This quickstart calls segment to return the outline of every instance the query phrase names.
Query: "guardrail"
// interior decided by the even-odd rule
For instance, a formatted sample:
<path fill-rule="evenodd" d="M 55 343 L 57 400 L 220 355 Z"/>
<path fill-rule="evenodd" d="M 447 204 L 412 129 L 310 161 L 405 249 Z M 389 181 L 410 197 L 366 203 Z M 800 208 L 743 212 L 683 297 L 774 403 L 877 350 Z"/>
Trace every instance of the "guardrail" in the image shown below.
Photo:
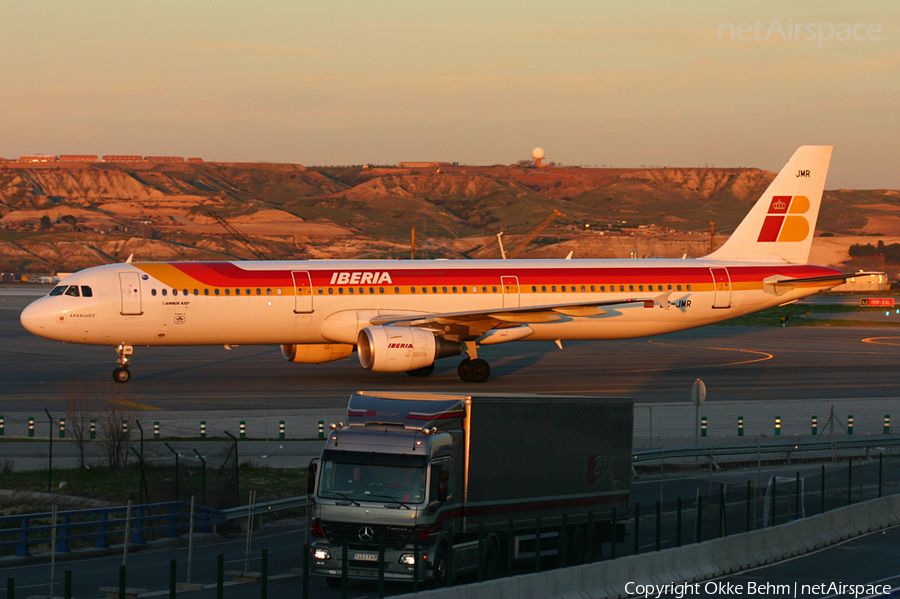
<path fill-rule="evenodd" d="M 130 538 L 129 543 L 143 544 L 145 535 L 175 537 L 190 529 L 190 503 L 181 502 L 161 503 L 132 506 L 129 518 L 127 506 L 60 511 L 56 515 L 56 552 L 69 552 L 72 543 L 85 541 L 97 548 L 109 548 L 111 540 L 120 537 L 124 544 L 126 533 Z M 15 556 L 30 557 L 29 546 L 52 543 L 54 528 L 53 513 L 42 513 L 0 517 L 0 550 L 15 548 Z M 200 506 L 194 506 L 194 528 L 202 532 L 209 531 L 213 525 L 226 523 L 226 516 L 223 511 Z"/>
<path fill-rule="evenodd" d="M 283 510 L 306 508 L 307 504 L 307 496 L 294 497 L 255 504 L 253 511 L 254 516 L 260 516 L 265 514 Z M 246 505 L 223 510 L 226 520 L 230 521 L 249 517 L 251 506 Z"/>
<path fill-rule="evenodd" d="M 718 446 L 674 448 L 666 449 L 662 448 L 633 452 L 632 457 L 633 462 L 654 461 L 674 458 L 707 457 L 711 459 L 717 457 L 735 455 L 754 455 L 761 454 L 860 449 L 870 449 L 874 447 L 895 447 L 900 446 L 900 437 L 885 437 L 828 441 L 788 442 L 757 444 L 726 445 Z"/>

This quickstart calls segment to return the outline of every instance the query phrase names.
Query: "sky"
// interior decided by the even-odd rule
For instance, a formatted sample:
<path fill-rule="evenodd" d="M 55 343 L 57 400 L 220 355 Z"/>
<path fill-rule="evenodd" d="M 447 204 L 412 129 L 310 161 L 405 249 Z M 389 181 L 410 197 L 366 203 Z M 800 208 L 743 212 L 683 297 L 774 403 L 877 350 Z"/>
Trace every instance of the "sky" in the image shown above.
<path fill-rule="evenodd" d="M 835 145 L 827 188 L 900 189 L 900 4 L 895 0 L 779 0 L 740 1 L 584 0 L 530 1 L 332 0 L 325 2 L 218 0 L 68 0 L 3 0 L 0 13 L 0 156 L 12 159 L 24 154 L 123 154 L 197 156 L 207 160 L 288 162 L 309 165 L 390 164 L 427 160 L 477 164 L 514 163 L 542 146 L 548 162 L 589 166 L 757 167 L 778 172 L 800 144 Z"/>

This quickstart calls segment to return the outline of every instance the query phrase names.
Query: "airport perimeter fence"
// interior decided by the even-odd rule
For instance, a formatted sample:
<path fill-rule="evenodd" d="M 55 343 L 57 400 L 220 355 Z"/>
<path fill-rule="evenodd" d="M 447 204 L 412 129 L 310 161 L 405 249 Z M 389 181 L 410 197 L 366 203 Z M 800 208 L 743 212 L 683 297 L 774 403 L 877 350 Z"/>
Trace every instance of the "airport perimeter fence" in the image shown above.
<path fill-rule="evenodd" d="M 615 514 L 615 522 L 591 515 L 587 537 L 578 535 L 575 527 L 555 530 L 531 521 L 509 521 L 509 529 L 536 528 L 538 532 L 532 546 L 530 559 L 512 563 L 512 543 L 499 549 L 509 554 L 494 575 L 501 577 L 535 572 L 587 562 L 591 563 L 687 545 L 784 524 L 850 505 L 900 492 L 900 459 L 881 454 L 868 458 L 860 457 L 814 465 L 804 465 L 794 470 L 751 468 L 727 472 L 712 468 L 707 472 L 694 473 L 688 478 L 661 478 L 634 485 L 629 514 Z M 276 576 L 280 581 L 275 597 L 310 597 L 309 545 L 302 545 L 298 534 L 297 546 L 285 551 L 286 555 L 255 554 L 253 571 L 225 572 L 220 554 L 214 564 L 209 554 L 200 566 L 205 578 L 193 579 L 207 588 L 217 588 L 217 597 L 223 597 L 226 578 L 258 583 L 261 598 L 266 599 L 268 579 Z M 383 570 L 373 565 L 376 578 L 368 583 L 351 582 L 346 568 L 335 581 L 345 597 L 350 583 L 382 598 L 386 592 Z M 451 566 L 445 584 L 454 585 L 482 581 L 490 576 L 483 568 L 455 580 Z M 185 564 L 171 561 L 168 589 L 175 589 L 178 584 L 176 574 L 180 567 L 182 581 Z M 118 587 L 110 589 L 110 596 L 129 596 L 125 573 L 122 569 L 119 579 L 123 594 L 116 595 Z M 616 540 L 609 533 L 615 523 L 623 525 L 628 534 Z M 165 577 L 161 571 L 154 593 L 165 593 Z M 487 534 L 480 534 L 477 554 L 484 555 Z M 449 549 L 449 563 L 459 563 L 452 545 Z M 279 567 L 269 567 L 269 559 L 274 559 Z"/>

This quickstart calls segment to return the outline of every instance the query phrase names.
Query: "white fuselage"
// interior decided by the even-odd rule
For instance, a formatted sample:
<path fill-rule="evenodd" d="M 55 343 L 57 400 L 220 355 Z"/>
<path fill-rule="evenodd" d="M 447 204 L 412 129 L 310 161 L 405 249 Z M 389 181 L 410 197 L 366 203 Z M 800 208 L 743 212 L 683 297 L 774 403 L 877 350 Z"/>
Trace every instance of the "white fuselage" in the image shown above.
<path fill-rule="evenodd" d="M 377 317 L 468 312 L 630 299 L 650 300 L 669 292 L 664 303 L 643 302 L 607 307 L 591 315 L 569 314 L 546 323 L 529 320 L 530 340 L 615 339 L 661 334 L 718 322 L 791 301 L 835 285 L 834 281 L 776 290 L 763 280 L 775 276 L 802 278 L 828 276 L 840 272 L 830 268 L 804 265 L 666 259 L 656 260 L 367 261 L 192 263 L 145 263 L 104 265 L 82 271 L 63 279 L 59 288 L 79 287 L 77 297 L 65 292 L 36 300 L 23 311 L 20 322 L 32 333 L 60 341 L 104 345 L 320 344 L 327 343 L 355 344 L 358 333 Z"/>

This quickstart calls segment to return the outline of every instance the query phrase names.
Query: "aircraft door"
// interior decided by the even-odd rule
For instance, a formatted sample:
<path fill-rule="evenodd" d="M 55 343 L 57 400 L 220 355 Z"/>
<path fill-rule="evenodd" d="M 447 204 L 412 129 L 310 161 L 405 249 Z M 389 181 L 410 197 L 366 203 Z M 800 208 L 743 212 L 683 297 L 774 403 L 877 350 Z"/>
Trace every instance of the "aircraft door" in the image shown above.
<path fill-rule="evenodd" d="M 118 272 L 120 282 L 121 298 L 121 307 L 120 314 L 125 315 L 142 315 L 142 306 L 140 282 L 140 276 L 138 272 Z"/>
<path fill-rule="evenodd" d="M 313 313 L 313 299 L 310 275 L 307 271 L 292 271 L 292 276 L 294 288 L 295 302 L 294 313 Z"/>
<path fill-rule="evenodd" d="M 731 294 L 731 285 L 729 273 L 726 268 L 711 268 L 710 270 L 713 278 L 715 294 L 713 308 L 721 309 L 730 308 Z"/>
<path fill-rule="evenodd" d="M 503 293 L 503 308 L 514 308 L 520 306 L 520 294 L 518 278 L 515 276 L 501 276 L 501 282 Z"/>

